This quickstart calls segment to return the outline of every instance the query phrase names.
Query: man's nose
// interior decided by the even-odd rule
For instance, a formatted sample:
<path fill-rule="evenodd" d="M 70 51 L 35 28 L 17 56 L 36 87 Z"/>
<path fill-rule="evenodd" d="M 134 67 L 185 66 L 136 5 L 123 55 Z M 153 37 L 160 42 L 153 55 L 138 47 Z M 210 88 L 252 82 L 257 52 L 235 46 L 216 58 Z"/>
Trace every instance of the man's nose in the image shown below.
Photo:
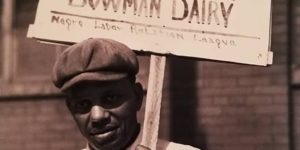
<path fill-rule="evenodd" d="M 92 123 L 95 124 L 106 124 L 109 118 L 109 112 L 100 106 L 96 105 L 91 108 L 90 118 Z"/>

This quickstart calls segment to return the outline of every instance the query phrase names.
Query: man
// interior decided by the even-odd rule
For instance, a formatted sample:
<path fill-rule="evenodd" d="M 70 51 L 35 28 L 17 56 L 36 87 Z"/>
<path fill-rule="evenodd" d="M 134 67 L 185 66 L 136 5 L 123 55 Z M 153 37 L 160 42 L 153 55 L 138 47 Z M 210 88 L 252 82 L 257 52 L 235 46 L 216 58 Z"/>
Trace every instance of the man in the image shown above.
<path fill-rule="evenodd" d="M 60 88 L 66 95 L 66 104 L 79 128 L 83 136 L 87 139 L 88 143 L 86 150 L 122 150 L 127 149 L 131 150 L 140 149 L 148 149 L 138 144 L 141 140 L 142 131 L 140 125 L 137 120 L 137 113 L 142 104 L 143 94 L 142 85 L 136 82 L 136 75 L 138 72 L 138 62 L 135 53 L 123 44 L 113 40 L 105 39 L 90 38 L 82 42 L 69 47 L 62 53 L 55 63 L 53 71 L 53 81 L 56 87 Z M 161 150 L 168 149 L 172 150 L 177 149 L 187 150 L 190 149 L 197 149 L 190 146 L 159 140 L 157 149 Z"/>

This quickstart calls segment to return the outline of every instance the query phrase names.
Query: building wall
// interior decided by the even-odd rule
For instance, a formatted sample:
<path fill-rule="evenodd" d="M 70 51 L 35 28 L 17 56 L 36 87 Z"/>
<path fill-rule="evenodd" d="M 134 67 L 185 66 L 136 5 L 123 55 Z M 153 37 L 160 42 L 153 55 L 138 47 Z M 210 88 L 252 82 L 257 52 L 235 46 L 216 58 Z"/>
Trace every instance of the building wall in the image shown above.
<path fill-rule="evenodd" d="M 233 64 L 229 64 L 210 62 L 203 62 L 199 64 L 200 70 L 198 74 L 200 80 L 199 97 L 199 103 L 200 115 L 199 124 L 203 126 L 203 130 L 206 136 L 207 142 L 207 149 L 214 150 L 289 150 L 288 125 L 288 94 L 287 71 L 287 1 L 281 0 L 273 0 L 273 15 L 272 38 L 272 45 L 271 49 L 274 53 L 274 64 L 268 67 L 246 66 Z"/>
<path fill-rule="evenodd" d="M 0 149 L 5 150 L 42 150 L 40 149 L 49 150 L 67 150 L 78 149 L 84 145 L 84 141 L 79 134 L 76 127 L 62 102 L 62 100 L 55 97 L 51 98 L 46 98 L 36 97 L 38 98 L 33 98 L 19 99 L 15 98 L 1 101 L 0 110 L 1 108 L 0 133 Z"/>
<path fill-rule="evenodd" d="M 168 57 L 164 84 L 162 108 L 160 126 L 160 137 L 174 141 L 192 145 L 207 150 L 289 150 L 290 138 L 288 132 L 290 126 L 288 120 L 289 109 L 288 104 L 288 72 L 287 55 L 288 49 L 287 0 L 273 0 L 272 50 L 274 54 L 274 65 L 264 67 L 182 58 Z M 12 57 L 5 60 L 10 62 L 10 78 L 0 80 L 0 150 L 38 150 L 42 149 L 53 150 L 70 150 L 79 149 L 85 146 L 85 142 L 76 127 L 64 104 L 63 96 L 52 86 L 50 77 L 51 69 L 56 56 L 66 47 L 41 44 L 31 39 L 25 38 L 28 24 L 33 23 L 37 0 L 30 0 L 25 2 L 16 1 L 15 5 L 12 35 Z M 149 56 L 140 56 L 141 68 L 138 78 L 147 88 Z M 6 48 L 0 49 L 1 57 Z M 144 115 L 140 114 L 138 119 L 142 120 Z M 144 107 L 141 111 L 143 114 Z"/>
<path fill-rule="evenodd" d="M 177 59 L 171 59 L 171 67 L 169 76 L 169 82 L 166 83 L 168 87 L 164 92 L 165 96 L 169 98 L 170 110 L 171 125 L 176 124 L 175 128 L 171 128 L 170 135 L 173 140 L 190 144 L 210 150 L 285 150 L 289 149 L 288 120 L 288 92 L 287 55 L 288 49 L 287 36 L 288 32 L 287 21 L 287 1 L 281 0 L 273 0 L 272 50 L 274 53 L 274 64 L 271 66 L 263 67 L 208 61 L 201 61 Z"/>
<path fill-rule="evenodd" d="M 296 150 L 300 150 L 300 127 L 299 129 L 300 123 L 300 95 L 300 67 L 300 58 L 299 60 L 300 53 L 300 49 L 299 45 L 300 41 L 299 35 L 300 31 L 299 25 L 300 27 L 300 2 L 298 1 L 294 1 L 292 5 L 293 5 L 294 10 L 293 8 L 292 15 L 294 16 L 292 22 L 291 20 L 291 24 L 296 28 L 293 28 L 291 36 L 293 37 L 292 44 L 293 48 L 291 60 L 292 64 L 291 70 L 292 72 L 292 85 L 293 85 L 291 89 L 292 97 L 293 98 L 291 102 L 292 122 L 291 121 L 292 130 L 293 144 Z"/>

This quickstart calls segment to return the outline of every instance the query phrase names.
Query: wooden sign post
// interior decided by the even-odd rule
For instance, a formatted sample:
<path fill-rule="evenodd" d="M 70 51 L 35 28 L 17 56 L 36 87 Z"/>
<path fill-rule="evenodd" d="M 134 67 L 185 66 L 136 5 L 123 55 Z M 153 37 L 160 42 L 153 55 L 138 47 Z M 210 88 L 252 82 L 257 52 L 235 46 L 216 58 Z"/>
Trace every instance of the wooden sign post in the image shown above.
<path fill-rule="evenodd" d="M 144 119 L 143 130 L 143 134 L 142 138 L 141 145 L 146 146 L 146 147 L 152 149 L 150 150 L 155 150 L 157 142 L 159 125 L 160 114 L 162 95 L 163 82 L 165 67 L 166 61 L 166 57 L 164 56 L 151 55 L 150 62 L 150 72 L 148 82 L 148 90 L 146 100 L 146 105 Z"/>

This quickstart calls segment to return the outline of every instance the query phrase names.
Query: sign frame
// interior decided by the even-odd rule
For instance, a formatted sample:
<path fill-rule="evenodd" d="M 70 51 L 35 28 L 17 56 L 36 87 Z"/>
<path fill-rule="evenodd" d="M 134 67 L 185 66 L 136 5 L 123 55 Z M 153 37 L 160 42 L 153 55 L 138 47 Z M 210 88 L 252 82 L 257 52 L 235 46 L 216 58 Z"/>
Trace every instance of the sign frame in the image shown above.
<path fill-rule="evenodd" d="M 165 55 L 172 55 L 221 61 L 264 66 L 272 64 L 273 54 L 270 50 L 271 38 L 271 0 L 232 0 L 223 0 L 219 1 L 211 0 L 175 0 L 171 1 L 151 0 L 140 0 L 135 9 L 135 1 L 131 0 L 63 0 L 40 0 L 34 25 L 29 25 L 28 37 L 35 38 L 42 41 L 58 43 L 76 43 L 88 38 L 93 37 L 110 38 L 124 43 L 134 50 L 139 51 Z M 132 1 L 131 7 L 127 7 L 127 12 L 124 12 L 124 3 Z M 123 5 L 123 12 L 119 3 L 118 11 L 115 2 L 121 2 Z M 171 6 L 164 6 L 168 1 Z M 198 10 L 194 8 L 196 1 Z M 249 7 L 250 4 L 251 9 L 243 10 Z M 185 7 L 184 2 L 190 7 Z M 263 4 L 268 6 L 261 6 L 258 4 Z M 256 12 L 252 11 L 255 6 Z M 177 15 L 183 13 L 183 16 Z M 263 11 L 262 15 L 259 11 Z M 202 2 L 202 8 L 200 2 Z"/>

